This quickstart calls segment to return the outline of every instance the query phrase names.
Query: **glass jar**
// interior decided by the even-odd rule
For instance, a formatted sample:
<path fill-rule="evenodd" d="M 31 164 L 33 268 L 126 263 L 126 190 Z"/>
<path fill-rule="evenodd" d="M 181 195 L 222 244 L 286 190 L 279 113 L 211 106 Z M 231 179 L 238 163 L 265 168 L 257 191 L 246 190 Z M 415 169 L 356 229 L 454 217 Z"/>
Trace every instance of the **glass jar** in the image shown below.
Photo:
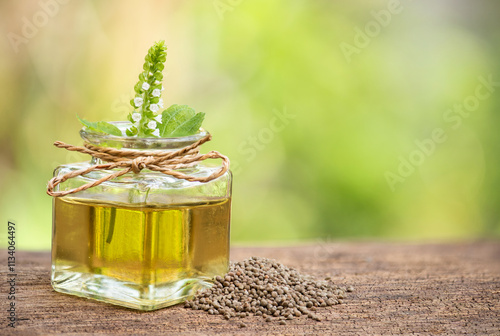
<path fill-rule="evenodd" d="M 213 278 L 228 272 L 232 176 L 229 170 L 218 178 L 208 182 L 191 182 L 160 173 L 144 169 L 138 175 L 131 172 L 91 188 L 61 197 L 54 197 L 53 208 L 52 262 L 51 283 L 56 291 L 94 299 L 140 310 L 154 310 L 184 301 L 200 288 L 209 287 Z M 145 150 L 176 150 L 192 144 L 209 133 L 201 129 L 196 135 L 174 138 L 145 138 L 119 137 L 90 131 L 84 128 L 80 132 L 82 138 L 88 143 L 99 146 Z M 70 190 L 108 175 L 111 171 L 93 171 L 83 176 L 79 176 L 67 180 L 56 187 L 55 191 Z M 221 168 L 203 163 L 179 170 L 194 177 L 206 177 Z M 100 163 L 100 159 L 93 158 L 90 162 L 75 163 L 62 165 L 55 169 L 54 177 Z M 129 126 L 129 122 L 114 122 L 116 126 L 123 130 Z"/>

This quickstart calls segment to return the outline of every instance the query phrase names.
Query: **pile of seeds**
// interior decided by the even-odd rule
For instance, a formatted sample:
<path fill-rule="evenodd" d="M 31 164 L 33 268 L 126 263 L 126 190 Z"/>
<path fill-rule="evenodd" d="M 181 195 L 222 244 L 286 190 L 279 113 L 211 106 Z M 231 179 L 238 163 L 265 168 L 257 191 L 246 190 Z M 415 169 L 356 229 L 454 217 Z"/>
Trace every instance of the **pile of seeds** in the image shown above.
<path fill-rule="evenodd" d="M 314 313 L 317 307 L 324 307 L 342 303 L 345 292 L 353 291 L 352 287 L 344 288 L 334 285 L 328 277 L 323 281 L 318 281 L 310 276 L 300 274 L 297 270 L 285 266 L 273 260 L 262 258 L 253 257 L 246 260 L 231 264 L 230 270 L 224 277 L 216 276 L 213 287 L 199 291 L 192 300 L 186 301 L 185 307 L 205 311 L 212 315 L 221 314 L 226 320 L 235 317 L 243 318 L 250 315 L 261 316 L 268 322 L 278 319 L 280 324 L 286 324 L 285 320 L 291 320 L 304 315 L 320 322 L 320 317 Z M 244 323 L 240 323 L 240 327 L 245 327 Z"/>

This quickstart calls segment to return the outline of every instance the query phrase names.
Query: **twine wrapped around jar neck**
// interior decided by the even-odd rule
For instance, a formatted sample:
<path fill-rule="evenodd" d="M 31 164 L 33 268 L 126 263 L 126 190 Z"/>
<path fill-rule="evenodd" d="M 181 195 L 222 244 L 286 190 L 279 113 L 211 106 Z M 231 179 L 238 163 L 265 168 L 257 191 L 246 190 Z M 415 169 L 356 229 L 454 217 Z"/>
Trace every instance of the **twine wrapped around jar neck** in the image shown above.
<path fill-rule="evenodd" d="M 56 147 L 91 155 L 95 158 L 101 159 L 107 163 L 93 165 L 89 167 L 67 173 L 60 176 L 53 177 L 48 183 L 47 190 L 47 194 L 51 196 L 58 197 L 63 196 L 85 190 L 130 172 L 138 173 L 145 168 L 172 176 L 176 178 L 194 182 L 208 182 L 222 176 L 229 168 L 229 159 L 222 154 L 216 151 L 211 151 L 205 154 L 199 154 L 199 146 L 206 142 L 211 140 L 211 135 L 207 134 L 206 136 L 190 145 L 174 151 L 155 150 L 120 149 L 96 146 L 85 142 L 84 147 L 74 146 L 58 141 L 54 143 Z M 99 179 L 76 188 L 64 191 L 54 191 L 55 187 L 59 184 L 73 177 L 84 175 L 92 171 L 103 170 L 111 170 L 117 168 L 123 168 Z M 205 177 L 195 177 L 175 170 L 188 167 L 193 163 L 203 161 L 207 159 L 222 159 L 222 164 L 221 168 L 210 175 Z"/>

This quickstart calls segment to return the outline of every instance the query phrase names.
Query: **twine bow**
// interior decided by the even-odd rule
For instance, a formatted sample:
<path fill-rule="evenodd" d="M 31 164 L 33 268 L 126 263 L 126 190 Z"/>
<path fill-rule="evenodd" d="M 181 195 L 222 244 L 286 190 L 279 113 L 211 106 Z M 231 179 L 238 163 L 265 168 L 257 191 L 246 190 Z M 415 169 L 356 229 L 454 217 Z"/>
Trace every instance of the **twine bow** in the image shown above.
<path fill-rule="evenodd" d="M 93 165 L 89 167 L 67 173 L 60 176 L 54 177 L 48 182 L 47 190 L 47 194 L 51 196 L 58 197 L 85 190 L 98 185 L 106 181 L 116 178 L 129 172 L 139 173 L 143 169 L 147 169 L 160 172 L 173 177 L 190 181 L 207 182 L 215 179 L 223 175 L 229 169 L 229 158 L 216 151 L 211 151 L 205 154 L 199 154 L 199 146 L 204 143 L 211 140 L 211 136 L 209 133 L 207 136 L 188 146 L 175 151 L 149 151 L 129 149 L 120 149 L 105 147 L 101 147 L 86 143 L 81 147 L 71 145 L 58 141 L 54 143 L 56 147 L 87 154 L 100 159 L 109 163 Z M 64 191 L 54 191 L 55 187 L 69 179 L 78 176 L 82 176 L 92 171 L 101 170 L 111 170 L 116 168 L 123 168 L 92 182 L 86 184 L 76 188 Z M 218 159 L 222 159 L 222 164 L 221 168 L 210 175 L 205 177 L 194 177 L 175 170 L 178 169 L 189 167 L 194 163 L 203 161 L 207 159 Z"/>

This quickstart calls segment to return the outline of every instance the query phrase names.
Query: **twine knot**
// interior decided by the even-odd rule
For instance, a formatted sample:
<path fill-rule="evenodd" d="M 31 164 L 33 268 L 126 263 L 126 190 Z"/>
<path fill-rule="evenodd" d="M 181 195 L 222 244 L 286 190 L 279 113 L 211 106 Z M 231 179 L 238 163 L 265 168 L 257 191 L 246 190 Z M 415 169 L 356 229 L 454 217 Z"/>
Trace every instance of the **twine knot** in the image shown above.
<path fill-rule="evenodd" d="M 229 168 L 229 158 L 216 151 L 211 151 L 205 154 L 199 154 L 199 146 L 204 143 L 211 140 L 211 136 L 210 134 L 190 145 L 175 151 L 170 151 L 122 149 L 96 146 L 88 143 L 81 147 L 71 145 L 58 141 L 54 143 L 56 147 L 88 154 L 108 163 L 94 165 L 58 176 L 57 176 L 48 181 L 47 194 L 51 196 L 58 197 L 78 192 L 98 185 L 106 181 L 116 178 L 129 172 L 137 174 L 146 168 L 153 171 L 157 171 L 177 178 L 189 181 L 208 182 L 222 176 Z M 92 171 L 108 171 L 114 169 L 117 170 L 99 179 L 76 188 L 64 191 L 54 191 L 55 187 L 59 184 L 71 178 L 78 176 L 82 176 Z M 207 159 L 222 159 L 222 164 L 221 168 L 210 175 L 205 177 L 197 177 L 185 174 L 176 170 L 193 166 L 196 162 L 200 162 Z"/>
<path fill-rule="evenodd" d="M 150 156 L 148 157 L 139 157 L 131 161 L 131 168 L 134 173 L 137 174 L 143 169 L 147 167 L 147 166 L 151 161 L 152 157 Z"/>

